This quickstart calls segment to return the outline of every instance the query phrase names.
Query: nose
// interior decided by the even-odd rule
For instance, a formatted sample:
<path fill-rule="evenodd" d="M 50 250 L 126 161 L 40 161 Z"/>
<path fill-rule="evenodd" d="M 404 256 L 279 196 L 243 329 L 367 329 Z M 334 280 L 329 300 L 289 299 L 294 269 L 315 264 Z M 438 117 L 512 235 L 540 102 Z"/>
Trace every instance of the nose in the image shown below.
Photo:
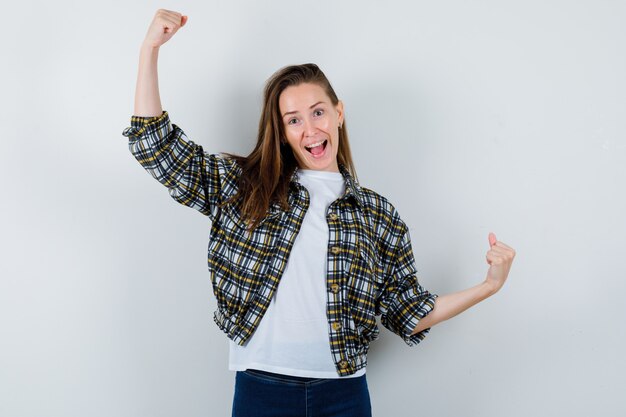
<path fill-rule="evenodd" d="M 303 123 L 304 125 L 304 133 L 306 137 L 314 136 L 316 131 L 315 126 L 313 121 L 307 118 L 306 117 Z"/>

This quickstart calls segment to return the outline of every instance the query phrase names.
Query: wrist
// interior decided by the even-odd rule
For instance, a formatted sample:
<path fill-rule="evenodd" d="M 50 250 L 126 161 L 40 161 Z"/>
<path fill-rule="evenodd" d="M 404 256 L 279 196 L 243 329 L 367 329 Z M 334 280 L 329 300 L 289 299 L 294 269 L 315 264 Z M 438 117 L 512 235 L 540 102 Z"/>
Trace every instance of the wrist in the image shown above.
<path fill-rule="evenodd" d="M 144 41 L 141 45 L 140 49 L 142 53 L 157 53 L 159 50 L 160 46 L 156 46 L 146 40 L 144 40 Z"/>
<path fill-rule="evenodd" d="M 486 279 L 481 285 L 482 285 L 485 296 L 485 298 L 487 298 L 497 293 L 501 287 L 497 285 L 497 284 L 490 280 Z"/>

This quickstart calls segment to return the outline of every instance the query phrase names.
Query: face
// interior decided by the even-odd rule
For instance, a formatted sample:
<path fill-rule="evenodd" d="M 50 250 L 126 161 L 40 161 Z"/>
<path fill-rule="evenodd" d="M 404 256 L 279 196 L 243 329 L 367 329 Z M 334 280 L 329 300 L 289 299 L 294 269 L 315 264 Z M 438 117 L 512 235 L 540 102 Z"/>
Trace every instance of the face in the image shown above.
<path fill-rule="evenodd" d="M 293 151 L 300 168 L 305 169 L 339 172 L 337 160 L 339 141 L 339 125 L 343 123 L 343 104 L 340 100 L 336 106 L 334 106 L 322 87 L 316 84 L 304 83 L 299 85 L 287 87 L 281 94 L 279 98 L 279 106 L 287 142 Z"/>

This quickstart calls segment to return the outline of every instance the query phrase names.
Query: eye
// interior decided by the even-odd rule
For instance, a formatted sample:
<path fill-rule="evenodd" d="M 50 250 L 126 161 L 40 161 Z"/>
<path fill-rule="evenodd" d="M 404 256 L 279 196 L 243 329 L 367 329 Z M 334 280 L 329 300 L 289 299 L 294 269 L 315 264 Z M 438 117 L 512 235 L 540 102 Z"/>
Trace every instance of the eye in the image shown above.
<path fill-rule="evenodd" d="M 297 119 L 296 118 L 293 118 L 289 119 L 287 123 L 288 125 L 293 124 L 297 122 Z"/>
<path fill-rule="evenodd" d="M 320 109 L 316 109 L 314 112 L 315 117 L 316 116 L 320 116 L 324 114 L 324 110 Z"/>

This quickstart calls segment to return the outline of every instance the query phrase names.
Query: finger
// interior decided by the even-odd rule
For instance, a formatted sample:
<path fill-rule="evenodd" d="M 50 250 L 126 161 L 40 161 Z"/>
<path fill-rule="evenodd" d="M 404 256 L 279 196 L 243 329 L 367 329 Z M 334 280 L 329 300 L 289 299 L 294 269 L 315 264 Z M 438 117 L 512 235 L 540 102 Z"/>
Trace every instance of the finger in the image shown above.
<path fill-rule="evenodd" d="M 168 21 L 174 22 L 179 21 L 180 21 L 180 16 L 177 17 L 175 12 L 171 12 L 163 10 L 159 10 L 155 16 L 155 20 Z"/>
<path fill-rule="evenodd" d="M 502 256 L 492 250 L 489 250 L 486 254 L 486 259 L 489 264 L 491 264 Z"/>
<path fill-rule="evenodd" d="M 487 261 L 489 265 L 494 266 L 499 266 L 507 268 L 507 269 L 511 267 L 513 259 L 512 257 L 502 256 L 496 254 L 492 254 L 487 257 Z"/>
<path fill-rule="evenodd" d="M 174 23 L 180 24 L 182 18 L 182 14 L 177 12 L 170 11 L 164 10 L 160 10 L 157 14 L 158 18 L 163 19 L 165 19 Z"/>
<path fill-rule="evenodd" d="M 505 264 L 506 260 L 507 259 L 497 254 L 489 253 L 486 258 L 487 258 L 487 263 L 491 265 L 501 265 Z"/>
<path fill-rule="evenodd" d="M 182 14 L 178 12 L 165 9 L 161 9 L 160 8 L 159 13 L 165 16 L 178 17 L 179 19 L 182 15 Z"/>
<path fill-rule="evenodd" d="M 514 259 L 516 254 L 515 250 L 507 247 L 501 247 L 497 245 L 495 245 L 489 250 L 501 256 L 502 256 L 507 259 L 510 260 Z"/>
<path fill-rule="evenodd" d="M 499 260 L 500 258 L 492 253 L 488 253 L 486 256 L 486 260 L 489 265 L 495 265 L 499 264 Z"/>
<path fill-rule="evenodd" d="M 497 240 L 495 234 L 492 232 L 490 232 L 488 236 L 490 246 L 492 246 L 496 244 Z"/>
<path fill-rule="evenodd" d="M 510 250 L 514 250 L 513 248 L 507 245 L 500 241 L 499 241 L 495 244 L 499 247 L 505 248 Z"/>
<path fill-rule="evenodd" d="M 512 255 L 513 251 L 511 249 L 500 247 L 496 245 L 495 245 L 491 247 L 490 251 L 498 254 L 504 256 Z"/>
<path fill-rule="evenodd" d="M 178 21 L 170 19 L 171 18 L 165 18 L 167 19 L 163 19 L 162 25 L 165 30 L 166 28 L 166 33 L 170 33 L 173 34 L 180 28 L 180 24 Z"/>
<path fill-rule="evenodd" d="M 176 12 L 169 15 L 167 17 L 169 20 L 179 27 L 181 27 L 185 24 L 188 17 Z"/>
<path fill-rule="evenodd" d="M 177 30 L 183 26 L 186 22 L 188 18 L 187 16 L 183 16 L 179 13 L 176 14 L 171 16 L 167 18 L 175 28 Z"/>
<path fill-rule="evenodd" d="M 165 16 L 167 17 L 163 17 L 163 20 L 168 26 L 173 27 L 179 27 L 180 25 L 181 19 L 180 17 L 172 16 Z"/>

